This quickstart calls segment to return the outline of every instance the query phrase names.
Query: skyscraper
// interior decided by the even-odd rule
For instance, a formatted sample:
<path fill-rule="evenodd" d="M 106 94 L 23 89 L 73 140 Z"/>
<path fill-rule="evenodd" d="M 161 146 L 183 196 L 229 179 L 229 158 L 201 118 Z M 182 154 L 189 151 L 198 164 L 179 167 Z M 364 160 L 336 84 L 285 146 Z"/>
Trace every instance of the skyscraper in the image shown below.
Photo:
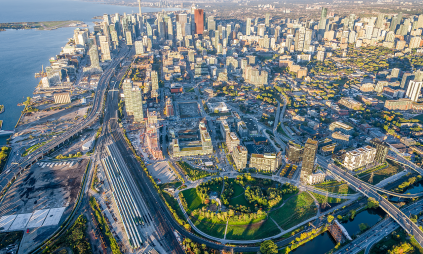
<path fill-rule="evenodd" d="M 110 48 L 110 44 L 107 37 L 102 35 L 103 36 L 99 36 L 100 45 L 101 49 L 102 57 L 102 61 L 111 60 Z"/>
<path fill-rule="evenodd" d="M 141 0 L 138 0 L 139 10 L 139 15 L 141 18 L 142 14 L 141 5 Z"/>
<path fill-rule="evenodd" d="M 415 102 L 417 101 L 420 95 L 423 82 L 422 81 L 418 81 L 414 80 L 415 81 L 410 81 L 410 82 L 406 91 L 406 97 Z"/>
<path fill-rule="evenodd" d="M 143 114 L 142 97 L 142 92 L 140 88 L 138 86 L 134 87 L 132 81 L 129 79 L 125 79 L 122 85 L 123 90 L 124 94 L 125 108 L 128 115 L 133 115 L 134 117 L 134 121 L 136 122 L 140 122 L 144 120 Z"/>
<path fill-rule="evenodd" d="M 378 28 L 382 28 L 383 23 L 384 19 L 384 15 L 383 13 L 379 13 L 377 18 L 376 25 L 374 25 Z"/>
<path fill-rule="evenodd" d="M 315 140 L 309 138 L 306 143 L 304 147 L 302 158 L 302 166 L 301 171 L 300 178 L 303 183 L 306 183 L 309 175 L 313 173 L 315 158 L 318 147 L 318 142 Z"/>
<path fill-rule="evenodd" d="M 258 27 L 258 32 L 257 32 L 259 36 L 264 37 L 265 31 L 266 29 L 265 24 L 259 24 Z"/>
<path fill-rule="evenodd" d="M 176 19 L 177 24 L 180 24 L 181 32 L 181 36 L 185 36 L 186 35 L 185 31 L 185 27 L 187 22 L 187 14 L 181 13 L 182 14 L 177 14 Z"/>
<path fill-rule="evenodd" d="M 409 48 L 413 49 L 414 48 L 419 48 L 420 46 L 421 41 L 421 37 L 419 36 L 415 36 L 410 39 Z"/>
<path fill-rule="evenodd" d="M 195 28 L 195 34 L 203 34 L 204 28 L 204 10 L 202 9 L 196 9 L 194 10 Z"/>
<path fill-rule="evenodd" d="M 408 90 L 408 84 L 411 83 L 409 82 L 415 78 L 415 76 L 411 73 L 407 73 L 403 74 L 401 82 L 401 89 L 406 90 Z"/>
<path fill-rule="evenodd" d="M 207 30 L 209 31 L 216 30 L 216 23 L 214 19 L 214 16 L 210 16 L 206 19 L 208 20 L 207 26 Z"/>
<path fill-rule="evenodd" d="M 246 25 L 246 35 L 249 36 L 251 31 L 251 18 L 247 18 Z"/>
<path fill-rule="evenodd" d="M 327 15 L 327 8 L 322 8 L 321 16 L 319 22 L 319 34 L 322 35 L 323 35 L 326 29 Z"/>
<path fill-rule="evenodd" d="M 145 53 L 144 52 L 144 48 L 143 41 L 135 41 L 135 51 L 137 55 Z"/>
<path fill-rule="evenodd" d="M 265 16 L 265 26 L 268 27 L 269 27 L 270 19 L 270 13 L 266 13 Z"/>

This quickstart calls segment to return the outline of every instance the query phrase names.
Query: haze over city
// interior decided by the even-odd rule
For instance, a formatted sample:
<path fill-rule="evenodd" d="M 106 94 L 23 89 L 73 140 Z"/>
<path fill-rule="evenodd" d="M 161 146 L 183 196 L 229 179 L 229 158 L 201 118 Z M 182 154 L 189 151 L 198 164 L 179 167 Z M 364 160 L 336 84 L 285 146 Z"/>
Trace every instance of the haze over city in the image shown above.
<path fill-rule="evenodd" d="M 316 254 L 423 253 L 423 97 L 423 2 L 388 0 L 278 1 L 219 0 L 214 1 L 17 0 L 3 2 L 0 14 L 0 133 L 0 253 L 152 253 L 216 254 L 221 253 L 311 253 Z"/>

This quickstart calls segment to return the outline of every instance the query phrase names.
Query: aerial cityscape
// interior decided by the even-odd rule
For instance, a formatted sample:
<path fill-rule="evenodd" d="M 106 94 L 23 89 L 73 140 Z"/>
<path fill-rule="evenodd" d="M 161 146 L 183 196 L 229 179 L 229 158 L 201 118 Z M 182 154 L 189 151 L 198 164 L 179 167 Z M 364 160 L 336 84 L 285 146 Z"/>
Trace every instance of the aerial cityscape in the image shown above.
<path fill-rule="evenodd" d="M 0 254 L 52 253 L 57 254 L 88 253 L 127 253 L 250 254 L 255 253 L 370 254 L 423 253 L 423 2 L 419 0 L 367 0 L 283 1 L 215 0 L 211 1 L 113 0 L 17 0 L 5 2 L 0 12 L 0 122 Z"/>

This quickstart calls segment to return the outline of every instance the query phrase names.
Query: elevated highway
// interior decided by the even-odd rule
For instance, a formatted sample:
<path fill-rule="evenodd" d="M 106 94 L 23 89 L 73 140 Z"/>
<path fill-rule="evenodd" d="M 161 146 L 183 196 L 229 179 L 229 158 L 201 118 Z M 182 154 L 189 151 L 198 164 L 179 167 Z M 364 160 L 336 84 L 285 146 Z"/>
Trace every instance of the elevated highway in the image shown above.
<path fill-rule="evenodd" d="M 73 126 L 65 132 L 29 155 L 20 159 L 17 163 L 12 165 L 1 174 L 0 175 L 0 194 L 4 193 L 10 183 L 16 179 L 24 170 L 41 159 L 51 151 L 56 148 L 59 147 L 71 138 L 87 127 L 95 123 L 100 115 L 100 113 L 105 96 L 105 92 L 109 84 L 110 79 L 115 75 L 115 69 L 118 65 L 130 52 L 130 51 L 125 45 L 102 74 L 99 80 L 97 90 L 95 94 L 93 105 L 90 111 L 85 119 L 79 123 Z"/>
<path fill-rule="evenodd" d="M 345 181 L 352 186 L 358 191 L 368 197 L 371 197 L 378 201 L 381 208 L 394 220 L 409 234 L 413 235 L 418 243 L 423 247 L 423 233 L 414 222 L 412 222 L 409 217 L 387 200 L 382 197 L 377 191 L 372 188 L 375 186 L 370 186 L 364 183 L 360 180 L 353 176 L 349 173 L 339 168 L 333 164 L 329 164 L 322 160 L 318 160 L 319 164 L 323 167 L 327 168 L 331 172 L 336 175 L 341 179 Z"/>

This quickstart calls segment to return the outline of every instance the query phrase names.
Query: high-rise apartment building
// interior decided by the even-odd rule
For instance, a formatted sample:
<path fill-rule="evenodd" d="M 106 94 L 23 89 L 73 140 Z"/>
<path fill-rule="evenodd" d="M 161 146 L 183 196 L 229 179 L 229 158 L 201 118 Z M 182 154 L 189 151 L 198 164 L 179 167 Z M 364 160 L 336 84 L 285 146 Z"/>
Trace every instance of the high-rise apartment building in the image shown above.
<path fill-rule="evenodd" d="M 412 73 L 406 72 L 408 73 L 404 73 L 402 77 L 401 84 L 401 89 L 406 90 L 408 89 L 408 84 L 409 86 L 410 81 L 414 80 L 415 76 L 413 73 Z"/>
<path fill-rule="evenodd" d="M 142 122 L 144 119 L 143 111 L 142 98 L 142 93 L 141 89 L 137 86 L 133 87 L 133 82 L 129 79 L 125 79 L 122 85 L 124 96 L 125 106 L 127 114 L 133 116 L 135 122 Z"/>
<path fill-rule="evenodd" d="M 101 71 L 101 69 L 99 61 L 99 57 L 97 47 L 96 45 L 91 45 L 90 49 L 89 50 L 89 55 L 91 63 L 90 67 L 100 69 Z"/>
<path fill-rule="evenodd" d="M 423 84 L 423 82 L 414 80 L 415 81 L 410 81 L 410 82 L 407 89 L 406 93 L 406 97 L 415 102 L 419 99 L 421 93 L 421 89 Z"/>
<path fill-rule="evenodd" d="M 234 148 L 234 150 L 232 154 L 232 157 L 236 166 L 237 170 L 241 170 L 247 167 L 248 152 L 245 146 L 242 146 L 238 145 L 238 146 Z"/>
<path fill-rule="evenodd" d="M 98 37 L 100 38 L 99 39 L 102 56 L 102 61 L 111 60 L 110 48 L 110 44 L 108 40 L 107 36 L 102 35 Z"/>
<path fill-rule="evenodd" d="M 380 139 L 375 138 L 370 141 L 370 142 L 376 149 L 376 154 L 374 160 L 374 161 L 379 163 L 383 163 L 387 160 L 386 159 L 389 149 L 389 145 L 385 142 L 378 140 Z"/>
<path fill-rule="evenodd" d="M 301 171 L 300 178 L 303 183 L 307 182 L 309 177 L 313 172 L 315 159 L 317 150 L 318 150 L 318 141 L 309 138 L 305 144 L 303 153 L 302 158 L 302 166 Z"/>
<path fill-rule="evenodd" d="M 203 34 L 204 28 L 204 10 L 202 9 L 196 9 L 194 10 L 195 28 L 195 34 Z"/>
<path fill-rule="evenodd" d="M 282 162 L 282 156 L 281 152 L 277 152 L 279 153 L 274 154 L 276 153 L 269 154 L 271 153 L 259 154 L 251 154 L 250 162 L 248 167 L 255 168 L 258 170 L 263 171 L 273 172 L 278 170 Z"/>
<path fill-rule="evenodd" d="M 288 144 L 288 148 L 286 154 L 287 159 L 291 162 L 296 163 L 301 161 L 302 156 L 303 152 L 303 148 L 301 145 L 297 144 L 292 141 L 291 140 Z"/>
<path fill-rule="evenodd" d="M 359 148 L 352 151 L 347 152 L 343 163 L 343 166 L 350 170 L 354 170 L 365 166 L 374 162 L 375 157 L 376 153 L 376 148 L 370 147 L 372 146 L 364 146 L 366 147 Z"/>
<path fill-rule="evenodd" d="M 226 135 L 226 145 L 229 152 L 230 153 L 232 153 L 235 147 L 237 147 L 240 143 L 240 141 L 238 137 L 235 132 L 227 132 Z"/>

